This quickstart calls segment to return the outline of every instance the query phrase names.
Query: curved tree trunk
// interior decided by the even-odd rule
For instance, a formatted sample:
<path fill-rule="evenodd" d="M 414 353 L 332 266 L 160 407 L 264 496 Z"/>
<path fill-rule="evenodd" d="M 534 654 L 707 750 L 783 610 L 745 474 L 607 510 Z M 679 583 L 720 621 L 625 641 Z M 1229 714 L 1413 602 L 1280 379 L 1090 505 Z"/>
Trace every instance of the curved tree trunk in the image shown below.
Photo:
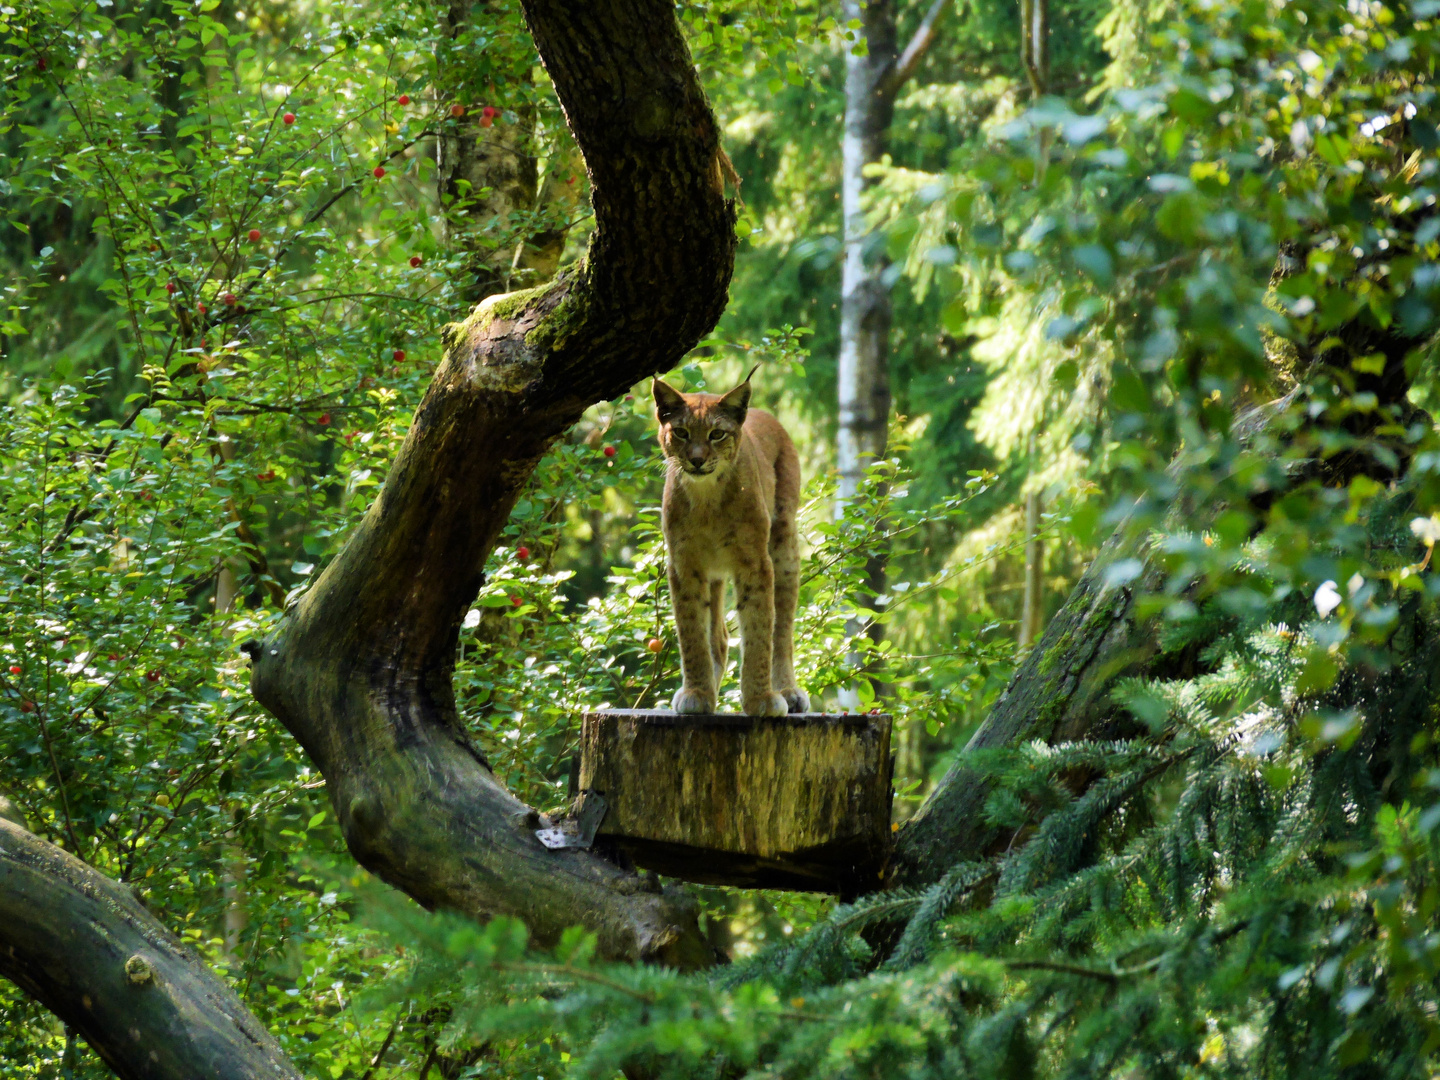
<path fill-rule="evenodd" d="M 539 817 L 503 789 L 465 732 L 455 706 L 451 680 L 460 623 L 481 586 L 483 562 L 537 460 L 591 403 L 620 396 L 642 377 L 670 369 L 716 322 L 723 309 L 734 257 L 733 206 L 723 198 L 718 128 L 698 82 L 671 5 L 659 0 L 572 3 L 526 0 L 525 15 L 589 170 L 597 224 L 586 260 L 545 287 L 485 300 L 465 322 L 446 329 L 446 352 L 383 490 L 345 547 L 267 641 L 252 645 L 254 694 L 294 733 L 323 774 L 350 849 L 363 865 L 425 904 L 482 916 L 504 913 L 520 916 L 543 944 L 577 923 L 596 931 L 603 955 L 697 966 L 712 960 L 687 899 L 647 891 L 643 880 L 588 851 L 547 851 L 534 836 Z"/>
<path fill-rule="evenodd" d="M 126 887 L 104 876 L 65 851 L 38 838 L 10 820 L 0 819 L 0 973 L 48 1007 L 79 1033 L 120 1077 L 228 1080 L 299 1080 L 300 1074 L 236 995 L 140 904 Z"/>

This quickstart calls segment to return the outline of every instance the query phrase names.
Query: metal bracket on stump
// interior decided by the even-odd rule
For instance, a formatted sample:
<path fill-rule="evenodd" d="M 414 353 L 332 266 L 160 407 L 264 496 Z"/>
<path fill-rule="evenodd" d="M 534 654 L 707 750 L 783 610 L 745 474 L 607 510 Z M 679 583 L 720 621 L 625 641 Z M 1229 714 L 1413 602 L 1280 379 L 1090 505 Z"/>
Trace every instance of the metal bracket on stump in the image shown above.
<path fill-rule="evenodd" d="M 592 791 L 582 791 L 566 817 L 555 826 L 534 831 L 537 837 L 546 848 L 556 850 L 572 848 L 591 849 L 598 828 L 605 816 L 607 809 L 606 801 L 599 793 Z"/>
<path fill-rule="evenodd" d="M 869 886 L 883 871 L 891 842 L 890 716 L 875 714 L 794 714 L 776 717 L 608 709 L 583 716 L 579 787 L 588 794 L 603 790 L 608 808 L 596 832 L 625 851 L 637 866 L 697 883 L 847 893 Z"/>

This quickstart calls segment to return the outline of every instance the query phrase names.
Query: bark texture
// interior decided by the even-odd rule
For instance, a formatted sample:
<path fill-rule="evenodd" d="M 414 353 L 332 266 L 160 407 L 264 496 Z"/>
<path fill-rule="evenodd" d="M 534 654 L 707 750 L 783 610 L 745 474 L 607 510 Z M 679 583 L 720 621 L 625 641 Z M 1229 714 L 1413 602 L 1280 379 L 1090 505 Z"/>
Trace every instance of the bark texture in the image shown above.
<path fill-rule="evenodd" d="M 10 821 L 0 818 L 0 973 L 36 998 L 82 1036 L 120 1077 L 138 1080 L 190 1080 L 299 1080 L 300 1074 L 236 995 L 138 902 L 128 889 Z"/>
<path fill-rule="evenodd" d="M 527 0 L 524 13 L 590 173 L 596 224 L 586 260 L 543 287 L 488 299 L 446 333 L 447 350 L 382 491 L 346 546 L 268 639 L 252 646 L 254 693 L 296 736 L 323 774 L 350 849 L 363 865 L 423 903 L 481 916 L 505 913 L 522 917 L 542 944 L 577 923 L 595 930 L 606 957 L 655 959 L 686 967 L 711 961 L 690 904 L 682 897 L 640 892 L 635 875 L 588 851 L 547 851 L 534 836 L 539 817 L 502 788 L 468 737 L 456 711 L 451 679 L 460 622 L 481 585 L 483 561 L 540 456 L 593 402 L 619 396 L 641 378 L 670 369 L 716 322 L 723 309 L 734 257 L 733 206 L 723 198 L 718 131 L 670 5 L 660 0 L 605 0 L 584 4 Z"/>
<path fill-rule="evenodd" d="M 791 714 L 782 717 L 657 713 L 630 709 L 589 713 L 584 720 L 579 788 L 602 795 L 608 808 L 598 830 L 648 870 L 707 884 L 852 893 L 874 887 L 888 851 L 890 836 L 890 717 L 881 715 Z"/>

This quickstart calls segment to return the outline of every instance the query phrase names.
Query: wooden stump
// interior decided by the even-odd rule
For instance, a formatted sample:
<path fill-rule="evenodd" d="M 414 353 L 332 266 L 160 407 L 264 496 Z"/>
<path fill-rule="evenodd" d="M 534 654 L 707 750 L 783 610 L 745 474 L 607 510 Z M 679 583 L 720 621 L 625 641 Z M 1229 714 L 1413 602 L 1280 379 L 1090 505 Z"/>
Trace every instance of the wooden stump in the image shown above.
<path fill-rule="evenodd" d="M 891 792 L 890 717 L 885 715 L 796 714 L 766 718 L 727 714 L 681 715 L 666 711 L 610 710 L 584 715 L 579 788 L 602 795 L 607 808 L 596 835 L 623 848 L 637 865 L 672 877 L 707 884 L 847 893 L 876 880 L 889 853 Z"/>

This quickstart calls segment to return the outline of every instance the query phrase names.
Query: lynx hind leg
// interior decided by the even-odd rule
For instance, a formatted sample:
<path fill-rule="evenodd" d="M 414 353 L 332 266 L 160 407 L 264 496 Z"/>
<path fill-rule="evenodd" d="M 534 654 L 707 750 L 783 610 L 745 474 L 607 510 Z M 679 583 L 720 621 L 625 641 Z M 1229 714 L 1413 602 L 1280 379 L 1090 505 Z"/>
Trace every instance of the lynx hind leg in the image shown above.
<path fill-rule="evenodd" d="M 714 682 L 717 692 L 723 683 L 725 673 L 728 662 L 729 632 L 727 627 L 724 601 L 725 595 L 725 584 L 723 580 L 711 581 L 708 601 L 709 615 L 709 639 L 715 674 Z"/>
<path fill-rule="evenodd" d="M 808 694 L 799 687 L 794 670 L 794 621 L 798 598 L 800 566 L 795 518 L 799 494 L 799 466 L 791 448 L 788 463 L 785 453 L 777 464 L 776 513 L 772 522 L 769 546 L 774 582 L 774 617 L 772 671 L 772 687 L 784 698 L 790 713 L 809 712 L 810 706 Z"/>
<path fill-rule="evenodd" d="M 780 716 L 788 713 L 788 704 L 782 695 L 774 691 L 771 674 L 774 622 L 773 576 L 768 555 L 762 551 L 752 564 L 741 568 L 736 577 L 736 597 L 742 644 L 740 676 L 742 706 L 747 716 Z"/>

